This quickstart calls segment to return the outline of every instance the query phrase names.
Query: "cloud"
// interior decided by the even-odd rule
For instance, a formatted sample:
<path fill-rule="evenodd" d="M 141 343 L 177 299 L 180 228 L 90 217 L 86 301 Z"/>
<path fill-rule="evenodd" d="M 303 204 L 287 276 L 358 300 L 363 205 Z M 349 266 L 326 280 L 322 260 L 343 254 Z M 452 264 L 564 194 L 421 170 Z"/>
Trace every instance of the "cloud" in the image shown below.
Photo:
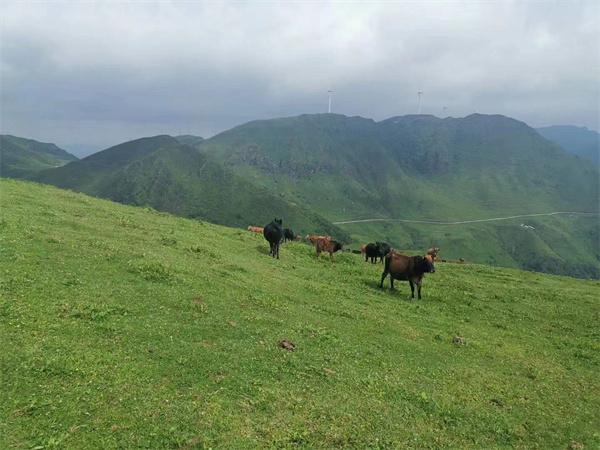
<path fill-rule="evenodd" d="M 562 3 L 512 2 L 293 3 L 239 3 L 193 2 L 119 3 L 5 2 L 0 27 L 0 102 L 3 131 L 67 145 L 106 146 L 128 139 L 165 132 L 210 135 L 251 119 L 325 111 L 328 89 L 334 89 L 334 111 L 379 119 L 416 111 L 416 91 L 423 90 L 423 112 L 459 116 L 475 112 L 507 114 L 536 126 L 563 123 L 599 128 L 600 8 L 595 2 Z"/>

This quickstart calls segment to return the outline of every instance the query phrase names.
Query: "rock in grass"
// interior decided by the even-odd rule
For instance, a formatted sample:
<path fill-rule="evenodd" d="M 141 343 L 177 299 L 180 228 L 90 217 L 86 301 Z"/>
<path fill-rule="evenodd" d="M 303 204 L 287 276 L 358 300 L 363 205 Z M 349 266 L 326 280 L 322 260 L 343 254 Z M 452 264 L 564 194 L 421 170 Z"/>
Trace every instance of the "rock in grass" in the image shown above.
<path fill-rule="evenodd" d="M 465 338 L 460 336 L 454 336 L 453 340 L 453 344 L 458 345 L 466 345 L 467 343 Z"/>
<path fill-rule="evenodd" d="M 279 347 L 286 350 L 290 351 L 294 351 L 296 346 L 295 345 L 295 344 L 290 341 L 286 339 L 283 340 L 279 342 Z"/>

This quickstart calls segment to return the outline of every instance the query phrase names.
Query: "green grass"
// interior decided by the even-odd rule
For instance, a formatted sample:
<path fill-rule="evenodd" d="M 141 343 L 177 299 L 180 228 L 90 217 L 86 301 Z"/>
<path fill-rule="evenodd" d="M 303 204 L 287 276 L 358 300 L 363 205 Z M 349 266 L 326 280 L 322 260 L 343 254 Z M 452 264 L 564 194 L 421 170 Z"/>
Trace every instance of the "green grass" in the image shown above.
<path fill-rule="evenodd" d="M 355 238 L 352 248 L 359 248 L 360 244 L 375 241 L 374 236 L 389 243 L 396 248 L 403 249 L 441 247 L 441 258 L 450 259 L 463 258 L 470 262 L 479 262 L 496 266 L 519 268 L 557 274 L 565 274 L 582 278 L 600 278 L 600 231 L 597 215 L 581 216 L 565 216 L 521 218 L 495 222 L 454 225 L 441 225 L 388 222 L 353 223 L 339 226 Z M 523 223 L 535 228 L 529 229 L 519 226 Z"/>
<path fill-rule="evenodd" d="M 600 282 L 476 265 L 437 264 L 437 272 L 425 278 L 422 301 L 409 301 L 409 286 L 400 282 L 397 292 L 377 288 L 382 266 L 366 264 L 356 255 L 346 253 L 317 260 L 311 248 L 301 243 L 284 244 L 279 261 L 269 257 L 265 240 L 245 231 L 171 216 L 149 209 L 129 207 L 46 186 L 1 179 L 0 277 L 0 448 L 251 448 L 255 447 L 356 448 L 566 448 L 572 440 L 594 449 L 600 445 L 599 312 Z M 297 345 L 294 353 L 279 349 L 278 342 L 285 337 Z M 454 336 L 462 336 L 467 345 L 453 345 Z"/>

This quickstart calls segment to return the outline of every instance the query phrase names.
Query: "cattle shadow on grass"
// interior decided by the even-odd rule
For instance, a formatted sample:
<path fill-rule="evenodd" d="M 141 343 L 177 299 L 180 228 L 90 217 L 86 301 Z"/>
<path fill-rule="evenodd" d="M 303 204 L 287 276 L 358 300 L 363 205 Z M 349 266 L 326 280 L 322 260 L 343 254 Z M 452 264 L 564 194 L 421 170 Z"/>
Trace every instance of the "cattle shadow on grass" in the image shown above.
<path fill-rule="evenodd" d="M 258 252 L 263 254 L 266 255 L 270 255 L 270 250 L 267 242 L 267 245 L 257 245 L 256 248 Z"/>
<path fill-rule="evenodd" d="M 386 288 L 384 284 L 384 289 L 379 288 L 380 283 L 378 280 L 374 280 L 370 279 L 368 280 L 364 280 L 363 283 L 366 286 L 371 289 L 373 289 L 383 293 L 384 291 L 388 291 L 390 287 Z"/>
<path fill-rule="evenodd" d="M 404 285 L 408 290 L 408 294 L 404 293 L 401 287 L 402 285 L 397 279 L 396 282 L 395 288 L 396 289 L 392 290 L 389 284 L 389 276 L 384 282 L 383 288 L 380 288 L 380 281 L 371 279 L 362 281 L 363 283 L 368 289 L 374 290 L 383 295 L 388 296 L 392 296 L 401 300 L 410 300 L 410 290 L 407 284 Z"/>

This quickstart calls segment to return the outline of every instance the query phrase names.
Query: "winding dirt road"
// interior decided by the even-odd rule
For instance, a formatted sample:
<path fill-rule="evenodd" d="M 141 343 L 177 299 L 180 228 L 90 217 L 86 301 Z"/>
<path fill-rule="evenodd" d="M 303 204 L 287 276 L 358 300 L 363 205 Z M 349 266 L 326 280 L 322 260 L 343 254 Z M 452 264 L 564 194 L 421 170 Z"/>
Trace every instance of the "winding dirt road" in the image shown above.
<path fill-rule="evenodd" d="M 401 219 L 392 219 L 380 218 L 364 219 L 332 222 L 335 225 L 340 225 L 357 223 L 380 222 L 395 222 L 414 223 L 440 225 L 457 225 L 475 223 L 508 220 L 518 218 L 560 215 L 600 215 L 598 212 L 570 212 L 559 211 L 555 212 L 518 215 L 481 219 L 458 221 L 445 221 L 423 220 Z"/>

